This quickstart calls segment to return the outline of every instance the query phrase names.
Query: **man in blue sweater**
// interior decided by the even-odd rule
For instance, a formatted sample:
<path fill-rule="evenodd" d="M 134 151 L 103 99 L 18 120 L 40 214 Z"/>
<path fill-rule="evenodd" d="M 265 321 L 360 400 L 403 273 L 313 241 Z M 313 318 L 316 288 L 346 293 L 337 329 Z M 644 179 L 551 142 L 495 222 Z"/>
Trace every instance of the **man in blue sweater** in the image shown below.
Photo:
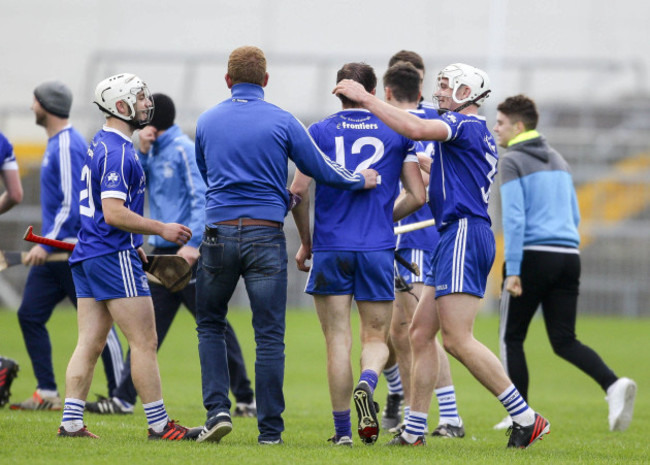
<path fill-rule="evenodd" d="M 540 303 L 547 331 L 555 353 L 591 376 L 607 394 L 610 431 L 626 430 L 632 419 L 636 387 L 635 382 L 627 378 L 618 378 L 596 353 L 576 339 L 575 329 L 581 265 L 580 261 L 578 224 L 580 219 L 577 198 L 568 164 L 560 154 L 548 145 L 545 139 L 536 131 L 538 114 L 534 101 L 525 96 L 518 95 L 508 98 L 498 106 L 497 121 L 494 129 L 499 145 L 507 149 L 499 164 L 505 247 L 504 281 L 500 307 L 501 319 L 499 332 L 502 362 L 514 384 L 524 399 L 528 400 L 528 372 L 523 346 L 530 323 Z M 507 419 L 496 425 L 496 429 L 509 427 Z"/>
<path fill-rule="evenodd" d="M 207 421 L 197 441 L 217 442 L 232 430 L 228 392 L 229 383 L 224 336 L 228 304 L 241 275 L 245 281 L 253 315 L 252 322 L 257 343 L 255 371 L 259 430 L 258 444 L 282 444 L 284 400 L 283 390 L 284 368 L 284 341 L 287 291 L 287 256 L 283 222 L 292 205 L 290 193 L 286 189 L 289 158 L 303 172 L 321 182 L 337 187 L 355 190 L 376 187 L 378 173 L 370 168 L 355 174 L 332 161 L 319 150 L 301 123 L 289 113 L 264 101 L 264 88 L 268 81 L 265 54 L 257 47 L 245 46 L 236 49 L 230 54 L 225 81 L 233 96 L 200 115 L 197 123 L 196 138 L 196 156 L 199 169 L 207 185 L 205 228 L 197 274 L 197 326 L 202 376 L 203 400 L 207 413 Z"/>
<path fill-rule="evenodd" d="M 165 94 L 158 93 L 152 95 L 155 111 L 150 123 L 139 132 L 139 158 L 145 172 L 151 218 L 164 222 L 187 223 L 194 236 L 182 247 L 155 235 L 149 236 L 149 243 L 153 248 L 152 254 L 176 254 L 182 256 L 190 265 L 195 275 L 204 220 L 205 198 L 205 185 L 196 165 L 194 142 L 175 123 L 176 112 L 173 100 Z M 237 402 L 233 415 L 252 417 L 256 415 L 254 395 L 246 370 L 241 348 L 232 327 L 226 322 L 226 341 L 231 388 Z M 162 285 L 151 284 L 150 288 L 155 311 L 156 329 L 159 349 L 182 303 L 195 316 L 196 298 L 196 281 L 194 277 L 182 291 L 172 293 Z M 86 404 L 86 411 L 103 414 L 132 414 L 137 395 L 131 376 L 129 351 L 124 372 L 112 397 L 104 398 Z"/>

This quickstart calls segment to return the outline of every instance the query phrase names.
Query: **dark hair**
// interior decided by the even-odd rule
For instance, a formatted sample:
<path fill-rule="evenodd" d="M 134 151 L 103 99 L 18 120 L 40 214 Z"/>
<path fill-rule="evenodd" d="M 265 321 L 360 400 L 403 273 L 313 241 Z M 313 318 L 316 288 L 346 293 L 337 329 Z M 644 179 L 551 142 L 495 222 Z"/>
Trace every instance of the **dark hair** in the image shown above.
<path fill-rule="evenodd" d="M 337 73 L 336 83 L 337 83 L 344 79 L 350 79 L 362 84 L 367 92 L 371 92 L 376 89 L 377 79 L 373 68 L 369 65 L 365 63 L 346 63 Z M 344 105 L 355 105 L 355 103 L 343 95 L 338 95 L 338 96 Z"/>
<path fill-rule="evenodd" d="M 425 73 L 425 66 L 422 57 L 417 53 L 412 51 L 402 50 L 393 55 L 390 59 L 388 64 L 389 68 L 395 64 L 399 62 L 403 62 L 410 63 L 417 69 Z"/>
<path fill-rule="evenodd" d="M 497 110 L 507 116 L 511 122 L 521 121 L 523 124 L 526 130 L 531 130 L 536 129 L 538 123 L 539 115 L 534 101 L 526 96 L 521 94 L 506 98 L 503 102 L 498 105 Z"/>
<path fill-rule="evenodd" d="M 229 57 L 227 70 L 228 74 L 232 80 L 233 84 L 242 83 L 250 83 L 263 86 L 266 75 L 266 61 L 265 56 L 262 50 L 254 46 L 243 46 L 232 51 Z"/>
<path fill-rule="evenodd" d="M 399 102 L 417 103 L 419 101 L 421 80 L 419 72 L 411 63 L 405 62 L 398 62 L 390 67 L 385 73 L 383 77 L 383 83 L 384 87 L 390 88 L 395 99 Z"/>
<path fill-rule="evenodd" d="M 153 126 L 158 130 L 166 130 L 174 124 L 176 114 L 174 103 L 170 97 L 161 93 L 156 93 L 151 96 L 154 104 L 154 114 L 149 124 Z"/>

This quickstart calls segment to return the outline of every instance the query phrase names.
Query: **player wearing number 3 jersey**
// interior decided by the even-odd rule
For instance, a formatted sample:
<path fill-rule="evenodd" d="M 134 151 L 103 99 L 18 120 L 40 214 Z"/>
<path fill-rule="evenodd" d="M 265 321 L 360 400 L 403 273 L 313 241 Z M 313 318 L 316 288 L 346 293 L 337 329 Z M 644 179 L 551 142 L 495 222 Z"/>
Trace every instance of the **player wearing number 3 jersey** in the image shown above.
<path fill-rule="evenodd" d="M 473 325 L 495 255 L 495 243 L 487 210 L 491 185 L 496 173 L 497 155 L 495 142 L 478 110 L 491 91 L 487 73 L 477 68 L 459 62 L 448 66 L 438 73 L 435 97 L 445 112 L 440 120 L 424 120 L 387 104 L 369 94 L 357 83 L 348 80 L 339 83 L 333 91 L 338 95 L 342 94 L 373 112 L 393 129 L 412 139 L 437 141 L 434 158 L 430 168 L 429 202 L 440 236 L 422 296 L 416 310 L 410 332 L 413 358 L 412 399 L 411 411 L 404 433 L 390 442 L 396 445 L 423 444 L 421 426 L 426 420 L 433 389 L 438 377 L 438 359 L 433 339 L 441 330 L 445 349 L 465 365 L 478 380 L 499 399 L 513 420 L 508 447 L 527 447 L 550 431 L 550 423 L 531 409 L 510 380 L 494 354 L 473 337 Z"/>
<path fill-rule="evenodd" d="M 343 97 L 343 110 L 311 126 L 308 131 L 325 154 L 350 170 L 356 171 L 371 167 L 381 175 L 382 184 L 373 191 L 349 192 L 316 184 L 313 248 L 309 231 L 308 208 L 300 205 L 294 212 L 302 243 L 296 259 L 300 269 L 307 270 L 303 262 L 314 252 L 313 267 L 309 275 L 306 292 L 313 295 L 327 345 L 329 386 L 335 427 L 334 444 L 351 444 L 350 401 L 352 394 L 359 418 L 358 431 L 363 443 L 375 443 L 378 434 L 377 407 L 373 400 L 373 393 L 388 356 L 387 338 L 391 320 L 394 291 L 393 266 L 395 242 L 393 222 L 417 210 L 425 202 L 425 192 L 416 153 L 423 150 L 422 145 L 396 133 L 372 114 Z M 353 377 L 350 359 L 351 342 L 350 309 L 352 298 L 356 300 L 361 320 L 361 376 L 353 395 Z M 362 83 L 367 90 L 374 93 L 377 81 L 372 67 L 362 63 L 349 63 L 339 70 L 336 80 L 350 78 Z M 310 178 L 297 171 L 291 190 L 307 199 Z M 395 203 L 401 178 L 406 191 L 403 201 Z"/>

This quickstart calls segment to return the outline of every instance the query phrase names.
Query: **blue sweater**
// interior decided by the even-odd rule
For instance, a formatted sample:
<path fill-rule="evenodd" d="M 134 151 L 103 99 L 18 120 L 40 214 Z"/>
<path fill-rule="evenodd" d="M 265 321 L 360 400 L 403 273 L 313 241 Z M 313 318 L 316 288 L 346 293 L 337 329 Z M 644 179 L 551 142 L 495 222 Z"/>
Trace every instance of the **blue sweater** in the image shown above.
<path fill-rule="evenodd" d="M 166 223 L 174 222 L 186 225 L 192 230 L 193 236 L 188 245 L 196 248 L 200 246 L 204 221 L 205 199 L 206 187 L 197 167 L 196 162 L 194 142 L 186 135 L 181 130 L 177 125 L 173 125 L 157 138 L 148 154 L 140 153 L 140 160 L 145 172 L 151 218 Z M 151 235 L 148 243 L 155 247 L 177 247 L 177 244 L 167 241 L 158 235 Z"/>
<path fill-rule="evenodd" d="M 288 210 L 289 199 L 287 190 L 288 160 L 291 159 L 302 172 L 320 182 L 340 188 L 353 190 L 362 189 L 365 183 L 362 175 L 354 174 L 332 161 L 319 150 L 302 124 L 289 113 L 265 101 L 263 87 L 254 84 L 240 83 L 232 87 L 232 98 L 224 101 L 203 113 L 197 123 L 195 146 L 197 164 L 207 186 L 205 222 L 209 224 L 240 218 L 251 218 L 268 220 L 283 223 Z"/>
<path fill-rule="evenodd" d="M 501 180 L 501 195 L 505 249 L 506 276 L 519 275 L 524 247 L 540 245 L 559 246 L 577 248 L 579 243 L 578 225 L 580 218 L 576 194 L 568 164 L 561 155 L 547 144 L 544 138 L 534 130 L 521 134 L 511 142 L 499 165 Z"/>

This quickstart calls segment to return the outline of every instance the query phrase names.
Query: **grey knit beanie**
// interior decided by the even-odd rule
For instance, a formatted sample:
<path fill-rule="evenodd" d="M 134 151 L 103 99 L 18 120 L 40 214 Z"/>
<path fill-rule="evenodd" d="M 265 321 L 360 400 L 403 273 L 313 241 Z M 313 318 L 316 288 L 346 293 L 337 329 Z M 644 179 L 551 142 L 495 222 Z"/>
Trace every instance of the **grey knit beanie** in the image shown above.
<path fill-rule="evenodd" d="M 71 90 L 64 84 L 59 81 L 48 81 L 37 86 L 34 91 L 34 95 L 42 107 L 48 112 L 56 116 L 63 118 L 68 118 L 73 99 Z"/>

